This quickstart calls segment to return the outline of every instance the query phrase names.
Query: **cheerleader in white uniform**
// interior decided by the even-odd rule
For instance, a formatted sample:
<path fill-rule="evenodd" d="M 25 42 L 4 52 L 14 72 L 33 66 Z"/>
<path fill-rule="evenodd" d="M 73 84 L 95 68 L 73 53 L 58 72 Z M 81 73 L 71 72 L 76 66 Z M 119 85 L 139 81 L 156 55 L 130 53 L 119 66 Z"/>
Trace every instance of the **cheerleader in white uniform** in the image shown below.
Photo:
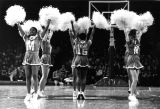
<path fill-rule="evenodd" d="M 76 76 L 77 78 L 75 67 L 73 67 L 74 62 L 76 57 L 76 50 L 75 41 L 77 38 L 78 33 L 76 32 L 73 24 L 73 21 L 71 21 L 72 28 L 73 29 L 69 30 L 70 39 L 73 51 L 73 57 L 71 66 L 72 70 L 73 80 L 73 99 L 76 99 L 77 95 L 76 90 Z"/>
<path fill-rule="evenodd" d="M 25 98 L 26 101 L 29 101 L 30 100 L 32 96 L 30 92 L 31 88 L 31 79 L 33 76 L 34 94 L 34 98 L 37 99 L 38 97 L 37 93 L 38 85 L 38 74 L 39 66 L 41 65 L 39 55 L 39 51 L 42 39 L 39 34 L 39 33 L 35 27 L 31 27 L 30 30 L 29 35 L 25 34 L 25 33 L 20 24 L 18 23 L 17 25 L 20 33 L 23 38 L 24 42 L 25 42 L 26 50 L 23 62 L 22 64 L 24 65 L 26 78 L 27 94 L 27 96 Z M 46 29 L 47 31 L 48 26 L 47 27 L 44 31 L 43 31 L 41 36 L 45 35 Z M 48 21 L 48 25 L 49 25 L 50 21 Z"/>
<path fill-rule="evenodd" d="M 45 96 L 44 91 L 48 76 L 50 69 L 51 66 L 53 66 L 51 63 L 51 55 L 52 47 L 50 43 L 51 37 L 52 39 L 53 31 L 49 29 L 48 28 L 47 32 L 42 40 L 41 46 L 42 50 L 41 64 L 42 74 L 41 81 L 40 79 L 39 86 L 39 91 L 38 93 L 40 97 L 44 97 Z"/>

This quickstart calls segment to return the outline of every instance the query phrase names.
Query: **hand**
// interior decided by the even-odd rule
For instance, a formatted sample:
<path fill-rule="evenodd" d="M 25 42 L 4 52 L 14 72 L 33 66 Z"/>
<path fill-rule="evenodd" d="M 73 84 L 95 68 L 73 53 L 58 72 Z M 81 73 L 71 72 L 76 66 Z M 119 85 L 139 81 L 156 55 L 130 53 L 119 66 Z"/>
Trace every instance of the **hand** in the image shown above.
<path fill-rule="evenodd" d="M 51 19 L 48 19 L 48 25 L 51 21 Z"/>
<path fill-rule="evenodd" d="M 15 24 L 20 25 L 22 24 L 22 22 L 18 22 Z"/>
<path fill-rule="evenodd" d="M 93 25 L 95 25 L 92 19 L 91 21 L 91 25 L 95 26 Z"/>
<path fill-rule="evenodd" d="M 71 20 L 71 24 L 73 24 L 73 20 Z"/>
<path fill-rule="evenodd" d="M 42 31 L 38 30 L 37 33 L 40 33 Z"/>

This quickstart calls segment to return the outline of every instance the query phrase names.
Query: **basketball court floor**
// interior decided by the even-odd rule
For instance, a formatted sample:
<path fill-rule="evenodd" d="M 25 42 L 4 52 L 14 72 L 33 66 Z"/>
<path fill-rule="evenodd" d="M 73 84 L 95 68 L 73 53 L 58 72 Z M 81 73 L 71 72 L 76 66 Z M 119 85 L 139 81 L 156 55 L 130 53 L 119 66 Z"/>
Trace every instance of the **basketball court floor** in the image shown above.
<path fill-rule="evenodd" d="M 24 86 L 15 86 L 13 85 L 9 86 L 5 85 L 1 85 L 0 88 L 0 109 L 160 109 L 160 88 L 140 87 L 138 87 L 138 91 L 139 93 L 138 97 L 139 101 L 137 102 L 130 102 L 128 99 L 127 87 L 102 87 L 88 86 L 86 90 L 86 99 L 85 101 L 81 101 L 73 100 L 72 97 L 72 87 L 70 86 L 48 86 L 46 87 L 46 91 L 47 97 L 43 98 L 40 98 L 36 101 L 24 102 L 24 100 L 26 93 L 26 87 Z"/>

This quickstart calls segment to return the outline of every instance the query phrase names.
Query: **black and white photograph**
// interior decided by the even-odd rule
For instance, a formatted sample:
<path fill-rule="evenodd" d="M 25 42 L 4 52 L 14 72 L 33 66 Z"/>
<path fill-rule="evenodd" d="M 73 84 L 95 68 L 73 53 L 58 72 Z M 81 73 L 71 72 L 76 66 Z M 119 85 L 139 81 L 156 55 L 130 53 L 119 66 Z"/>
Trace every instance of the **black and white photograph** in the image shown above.
<path fill-rule="evenodd" d="M 160 109 L 160 0 L 0 0 L 0 109 Z"/>

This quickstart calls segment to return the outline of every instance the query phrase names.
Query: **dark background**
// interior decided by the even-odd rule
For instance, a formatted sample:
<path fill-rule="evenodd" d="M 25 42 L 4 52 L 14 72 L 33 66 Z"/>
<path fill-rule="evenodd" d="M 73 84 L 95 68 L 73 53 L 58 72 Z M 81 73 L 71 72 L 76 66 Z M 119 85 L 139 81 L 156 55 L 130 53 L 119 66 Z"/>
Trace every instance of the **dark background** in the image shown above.
<path fill-rule="evenodd" d="M 25 9 L 27 14 L 26 19 L 26 20 L 30 19 L 35 20 L 39 19 L 38 18 L 39 9 L 45 6 L 53 5 L 55 7 L 59 8 L 60 12 L 65 12 L 69 11 L 74 13 L 77 19 L 80 17 L 84 16 L 88 16 L 88 0 L 0 0 L 0 49 L 5 49 L 6 45 L 11 44 L 9 45 L 14 45 L 18 44 L 19 45 L 24 46 L 22 39 L 19 36 L 17 30 L 17 29 L 15 26 L 14 28 L 7 25 L 4 20 L 5 13 L 7 9 L 11 6 L 15 4 L 23 6 Z M 130 10 L 137 12 L 138 14 L 143 13 L 147 11 L 150 11 L 155 19 L 154 24 L 154 25 L 149 28 L 148 32 L 143 35 L 145 37 L 142 37 L 142 51 L 144 51 L 146 53 L 153 53 L 158 56 L 160 53 L 160 41 L 159 32 L 160 24 L 159 20 L 160 14 L 160 2 L 155 0 L 147 0 L 143 1 L 137 0 L 132 1 L 134 0 L 130 1 Z M 94 36 L 99 40 L 104 37 L 108 37 L 102 32 L 102 33 L 98 35 L 101 37 L 99 37 Z M 58 37 L 60 38 L 62 35 Z M 119 40 L 116 41 L 119 42 Z M 101 44 L 103 43 L 98 43 Z"/>
<path fill-rule="evenodd" d="M 38 20 L 38 14 L 41 7 L 51 5 L 58 8 L 61 12 L 73 12 L 77 19 L 84 16 L 88 16 L 88 0 L 0 0 L 0 52 L 5 50 L 9 48 L 12 49 L 17 49 L 17 47 L 20 47 L 23 53 L 25 52 L 25 46 L 23 41 L 21 37 L 19 36 L 18 31 L 16 26 L 14 27 L 9 26 L 5 23 L 4 18 L 7 9 L 11 6 L 16 4 L 24 7 L 27 14 L 26 19 Z M 156 0 L 131 0 L 130 3 L 130 10 L 137 12 L 138 14 L 143 13 L 147 11 L 151 12 L 155 20 L 153 26 L 149 27 L 148 32 L 144 34 L 143 34 L 141 42 L 141 55 L 151 55 L 159 59 L 160 53 L 160 10 L 160 1 Z M 67 31 L 65 32 L 55 32 L 53 37 L 51 41 L 53 48 L 52 56 L 54 57 L 54 61 L 52 58 L 52 64 L 53 62 L 55 66 L 51 69 L 54 70 L 60 68 L 63 63 L 71 59 L 72 59 L 72 50 L 69 39 L 68 33 Z M 107 59 L 109 40 L 109 31 L 102 30 L 96 29 L 95 35 L 94 36 L 93 43 L 91 47 L 91 51 L 98 53 L 99 57 L 102 56 L 104 57 L 106 63 L 107 63 Z M 125 42 L 124 33 L 116 28 L 115 32 L 116 54 L 121 56 L 124 55 L 125 49 L 124 44 L 125 46 Z"/>

